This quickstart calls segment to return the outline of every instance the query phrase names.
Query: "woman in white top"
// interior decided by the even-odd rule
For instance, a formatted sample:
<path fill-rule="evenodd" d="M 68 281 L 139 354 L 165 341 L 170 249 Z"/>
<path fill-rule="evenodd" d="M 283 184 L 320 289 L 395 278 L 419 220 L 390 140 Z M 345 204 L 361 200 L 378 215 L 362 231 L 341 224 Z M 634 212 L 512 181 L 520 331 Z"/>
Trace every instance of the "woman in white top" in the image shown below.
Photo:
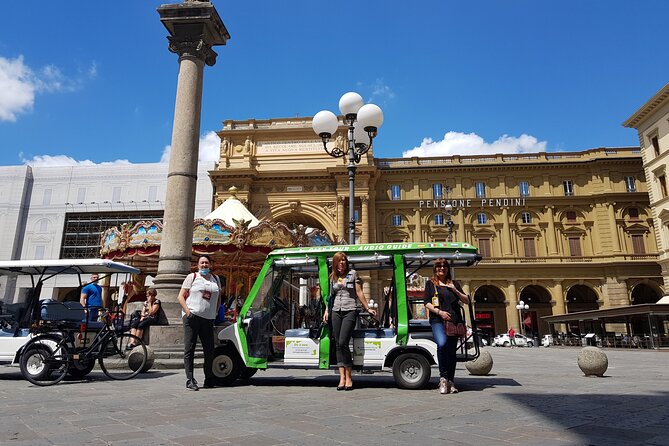
<path fill-rule="evenodd" d="M 200 340 L 204 354 L 204 371 L 205 377 L 204 388 L 214 387 L 214 378 L 212 370 L 212 365 L 214 353 L 214 336 L 213 332 L 214 322 L 220 305 L 221 296 L 220 283 L 217 276 L 211 273 L 212 262 L 209 256 L 201 255 L 198 260 L 198 271 L 187 276 L 182 285 L 178 298 L 179 303 L 182 308 L 182 318 L 184 326 L 184 362 L 186 377 L 186 389 L 191 390 L 199 390 L 198 384 L 193 375 L 195 350 L 198 336 Z"/>

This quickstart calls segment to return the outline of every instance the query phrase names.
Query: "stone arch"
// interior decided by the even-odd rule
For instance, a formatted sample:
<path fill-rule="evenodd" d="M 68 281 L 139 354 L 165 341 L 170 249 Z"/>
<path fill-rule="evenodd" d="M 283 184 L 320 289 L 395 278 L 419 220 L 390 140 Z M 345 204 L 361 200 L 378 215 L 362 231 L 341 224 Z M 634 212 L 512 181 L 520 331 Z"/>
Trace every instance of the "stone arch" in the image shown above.
<path fill-rule="evenodd" d="M 649 281 L 648 283 L 642 282 L 644 283 L 639 283 L 633 287 L 631 295 L 631 300 L 633 305 L 650 304 L 654 304 L 662 297 L 661 290 L 658 288 L 653 287 Z"/>
<path fill-rule="evenodd" d="M 505 332 L 508 325 L 506 314 L 506 298 L 504 293 L 498 286 L 490 284 L 483 284 L 474 291 L 473 296 L 478 324 L 478 328 L 489 343 L 490 343 L 496 334 Z"/>
<path fill-rule="evenodd" d="M 404 226 L 412 224 L 415 224 L 413 216 L 406 213 L 399 209 L 395 209 L 387 212 L 387 214 L 383 215 L 382 222 L 385 226 L 396 228 L 392 224 L 392 217 L 395 215 L 399 215 L 403 218 Z"/>
<path fill-rule="evenodd" d="M 599 297 L 596 291 L 588 285 L 580 284 L 575 284 L 568 289 L 566 295 L 567 312 L 570 313 L 582 311 L 595 310 L 599 310 Z"/>
<path fill-rule="evenodd" d="M 519 295 L 519 301 L 522 301 L 529 306 L 528 310 L 522 311 L 522 318 L 521 323 L 522 331 L 529 337 L 539 337 L 543 334 L 550 333 L 548 324 L 541 319 L 544 316 L 548 316 L 552 315 L 551 293 L 543 286 L 535 284 L 528 284 L 521 288 Z"/>
<path fill-rule="evenodd" d="M 326 230 L 329 234 L 339 234 L 334 220 L 320 207 L 308 203 L 301 202 L 297 203 L 286 203 L 271 207 L 270 213 L 272 222 L 282 222 L 286 224 L 291 228 L 294 223 Z"/>
<path fill-rule="evenodd" d="M 519 225 L 536 225 L 541 221 L 541 217 L 539 213 L 533 210 L 529 209 L 521 209 L 511 214 L 511 221 L 512 221 Z M 526 212 L 530 213 L 532 218 L 532 223 L 522 223 L 522 214 Z"/>
<path fill-rule="evenodd" d="M 505 296 L 503 291 L 498 287 L 494 285 L 486 284 L 478 287 L 474 293 L 474 299 L 475 303 L 480 304 L 504 304 L 505 300 Z"/>
<path fill-rule="evenodd" d="M 484 209 L 473 209 L 467 216 L 467 220 L 468 224 L 475 226 L 480 226 L 478 222 L 478 214 L 483 213 L 487 215 L 487 221 L 486 225 L 494 225 L 496 221 L 496 217 L 493 213 L 488 210 Z"/>
<path fill-rule="evenodd" d="M 574 207 L 570 207 L 560 211 L 557 218 L 565 224 L 579 224 L 585 220 L 585 212 L 578 208 Z M 576 222 L 567 222 L 567 212 L 576 212 Z"/>

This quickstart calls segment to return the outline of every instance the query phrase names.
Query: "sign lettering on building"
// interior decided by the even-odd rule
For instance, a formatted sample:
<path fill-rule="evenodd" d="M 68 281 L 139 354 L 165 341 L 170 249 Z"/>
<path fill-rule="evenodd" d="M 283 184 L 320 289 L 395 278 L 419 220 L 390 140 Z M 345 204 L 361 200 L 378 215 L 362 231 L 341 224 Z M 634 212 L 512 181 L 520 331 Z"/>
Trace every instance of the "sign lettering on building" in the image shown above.
<path fill-rule="evenodd" d="M 267 154 L 284 154 L 295 153 L 318 152 L 324 152 L 322 142 L 318 141 L 290 140 L 286 140 L 284 141 L 259 141 L 256 145 L 256 152 L 258 155 Z"/>
<path fill-rule="evenodd" d="M 434 200 L 419 200 L 419 209 L 433 209 L 444 208 L 449 204 L 454 208 L 469 208 L 473 207 L 477 208 L 496 207 L 507 207 L 516 206 L 520 207 L 525 206 L 526 198 L 482 198 L 478 199 L 456 199 Z"/>

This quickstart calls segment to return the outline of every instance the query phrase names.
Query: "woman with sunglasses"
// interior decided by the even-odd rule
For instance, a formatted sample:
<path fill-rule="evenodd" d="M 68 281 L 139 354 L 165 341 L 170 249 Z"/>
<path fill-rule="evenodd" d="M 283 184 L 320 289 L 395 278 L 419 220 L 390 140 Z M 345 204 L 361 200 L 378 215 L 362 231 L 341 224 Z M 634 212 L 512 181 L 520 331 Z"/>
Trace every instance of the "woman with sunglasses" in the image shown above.
<path fill-rule="evenodd" d="M 346 254 L 342 252 L 338 252 L 333 255 L 332 270 L 330 277 L 330 294 L 328 300 L 328 304 L 322 320 L 327 323 L 329 317 L 331 317 L 332 330 L 336 345 L 336 355 L 340 378 L 337 388 L 338 392 L 344 390 L 348 391 L 353 390 L 352 377 L 352 370 L 353 362 L 349 344 L 355 325 L 359 308 L 363 308 L 374 318 L 377 312 L 369 307 L 362 288 L 361 281 L 356 271 L 350 268 Z"/>
<path fill-rule="evenodd" d="M 454 386 L 454 376 L 456 365 L 456 352 L 458 336 L 447 336 L 444 324 L 447 320 L 456 323 L 465 323 L 459 302 L 469 303 L 469 296 L 464 293 L 459 284 L 453 281 L 448 263 L 445 258 L 440 258 L 435 261 L 431 280 L 427 281 L 425 287 L 425 306 L 429 313 L 429 318 L 434 339 L 437 346 L 437 357 L 440 375 L 439 390 L 441 394 L 458 393 L 458 389 Z"/>

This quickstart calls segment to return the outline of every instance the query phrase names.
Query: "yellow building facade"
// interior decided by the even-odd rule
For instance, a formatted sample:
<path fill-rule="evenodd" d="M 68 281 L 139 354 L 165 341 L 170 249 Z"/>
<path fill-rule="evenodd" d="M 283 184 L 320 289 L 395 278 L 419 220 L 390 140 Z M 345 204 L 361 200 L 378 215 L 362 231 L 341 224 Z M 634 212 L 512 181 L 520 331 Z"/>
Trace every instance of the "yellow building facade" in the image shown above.
<path fill-rule="evenodd" d="M 603 148 L 580 152 L 466 156 L 431 158 L 375 158 L 369 151 L 358 165 L 355 186 L 356 237 L 359 242 L 445 241 L 449 239 L 468 242 L 478 247 L 484 259 L 476 268 L 463 268 L 455 273 L 466 291 L 474 296 L 476 316 L 484 332 L 490 336 L 514 327 L 536 336 L 549 332 L 541 316 L 657 301 L 663 292 L 657 245 L 640 151 L 634 148 Z M 216 170 L 210 172 L 216 206 L 226 199 L 229 186 L 237 186 L 237 195 L 258 218 L 325 229 L 336 238 L 345 240 L 348 226 L 348 176 L 345 161 L 329 157 L 311 128 L 311 118 L 289 118 L 264 120 L 226 121 L 221 132 L 221 158 Z M 373 276 L 364 283 L 367 296 L 379 302 L 385 278 Z M 343 127 L 329 144 L 343 144 Z M 530 307 L 521 313 L 515 308 L 520 299 Z"/>
<path fill-rule="evenodd" d="M 654 218 L 659 255 L 659 261 L 666 286 L 669 286 L 669 189 L 667 185 L 669 158 L 669 84 L 667 84 L 625 121 L 623 125 L 637 130 L 641 149 L 651 209 Z"/>

